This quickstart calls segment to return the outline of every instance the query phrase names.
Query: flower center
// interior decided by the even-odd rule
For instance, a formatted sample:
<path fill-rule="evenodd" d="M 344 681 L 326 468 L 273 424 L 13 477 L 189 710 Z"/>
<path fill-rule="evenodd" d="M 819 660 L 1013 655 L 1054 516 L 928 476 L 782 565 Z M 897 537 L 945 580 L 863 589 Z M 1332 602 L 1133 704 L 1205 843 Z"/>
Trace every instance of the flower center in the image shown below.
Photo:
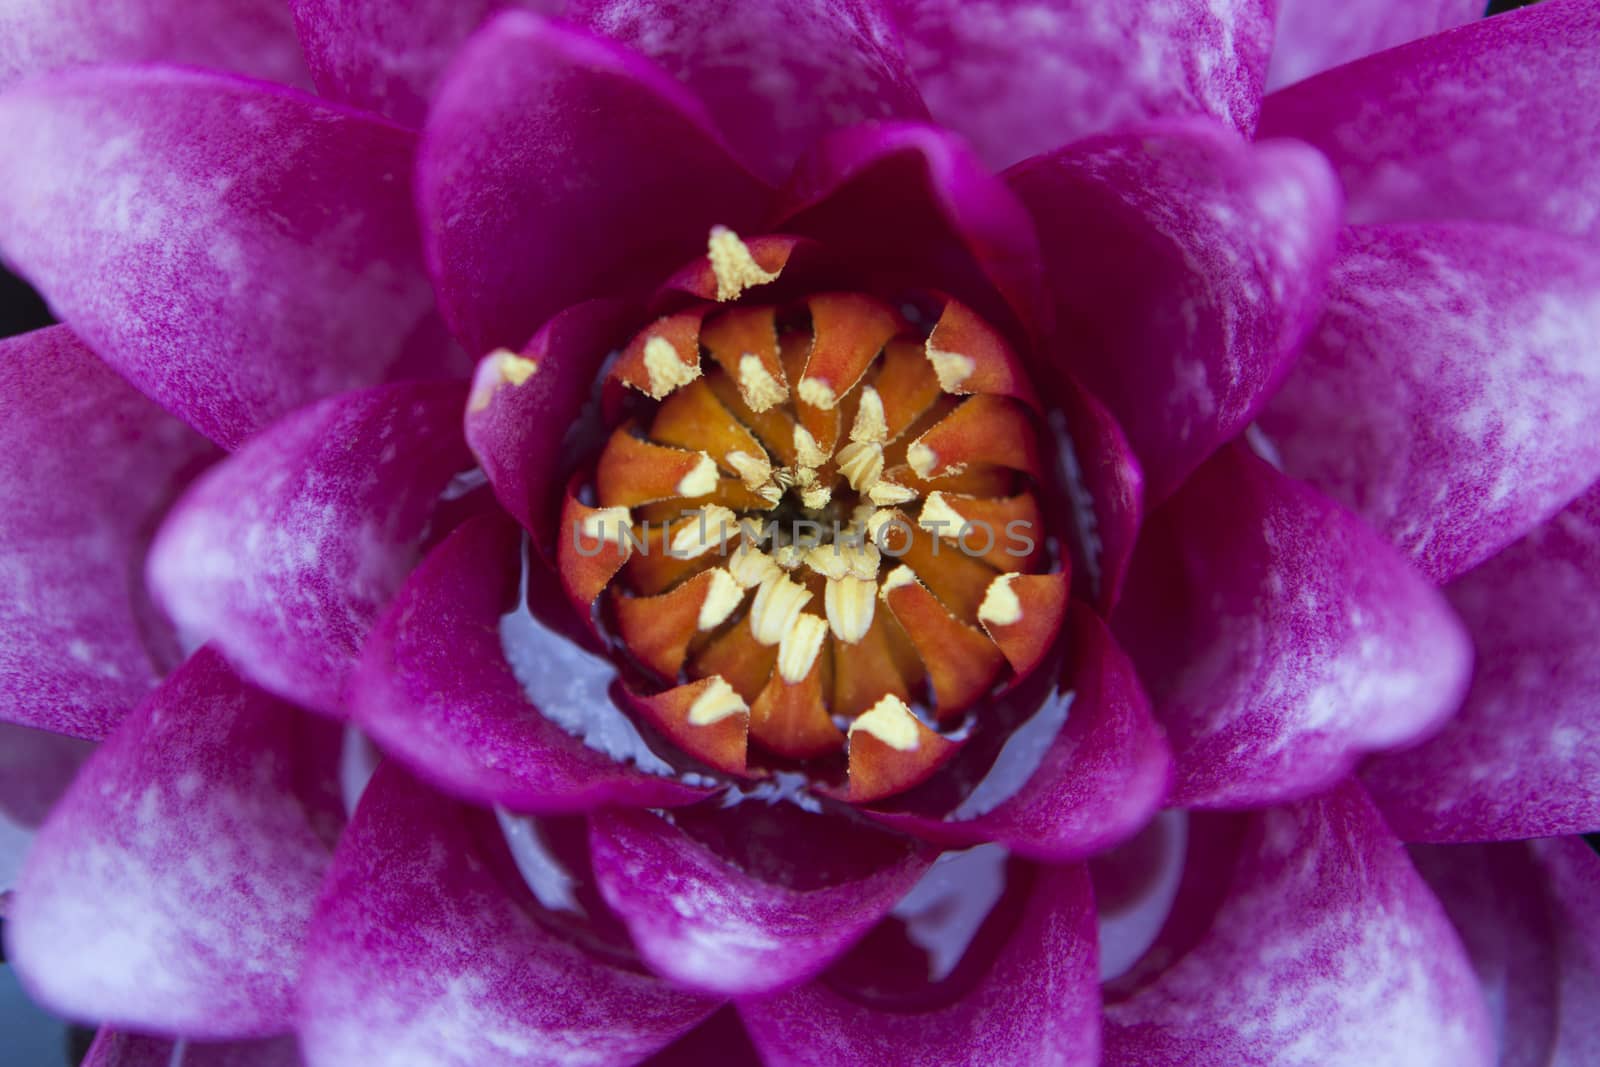
<path fill-rule="evenodd" d="M 745 773 L 748 741 L 772 767 L 846 762 L 849 800 L 872 800 L 911 787 L 951 756 L 950 732 L 999 685 L 1034 666 L 1058 628 L 1065 602 L 1065 577 L 1048 573 L 1047 539 L 1036 494 L 1041 462 L 1027 382 L 1001 336 L 957 303 L 947 302 L 931 332 L 915 316 L 869 295 L 816 293 L 792 305 L 701 306 L 659 319 L 631 340 L 613 366 L 610 377 L 636 397 L 610 434 L 581 497 L 568 500 L 559 561 L 569 589 L 582 604 L 602 595 L 600 617 L 629 655 L 667 689 L 642 700 L 642 710 L 690 753 L 721 769 Z M 721 265 L 714 235 L 712 265 L 750 273 L 725 246 Z"/>

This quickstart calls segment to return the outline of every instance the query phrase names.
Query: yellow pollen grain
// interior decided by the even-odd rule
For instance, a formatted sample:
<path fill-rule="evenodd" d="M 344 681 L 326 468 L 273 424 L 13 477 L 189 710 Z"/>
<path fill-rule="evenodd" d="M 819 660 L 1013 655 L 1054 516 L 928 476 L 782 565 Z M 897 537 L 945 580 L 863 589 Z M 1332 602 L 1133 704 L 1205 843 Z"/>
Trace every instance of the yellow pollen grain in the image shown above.
<path fill-rule="evenodd" d="M 978 610 L 978 617 L 981 622 L 989 625 L 1010 626 L 1019 622 L 1023 615 L 1021 603 L 1011 585 L 1017 574 L 1002 574 L 992 581 Z"/>
<path fill-rule="evenodd" d="M 670 341 L 663 337 L 655 336 L 647 340 L 643 351 L 644 364 L 648 380 L 648 394 L 652 399 L 661 400 L 678 388 L 700 377 L 701 371 L 697 363 L 691 366 L 683 361 Z"/>
<path fill-rule="evenodd" d="M 892 508 L 884 507 L 874 511 L 864 519 L 863 524 L 870 540 L 877 545 L 881 545 L 884 537 L 886 528 L 898 518 L 900 518 L 899 512 Z"/>
<path fill-rule="evenodd" d="M 774 508 L 782 501 L 783 490 L 776 485 L 768 484 L 755 490 L 756 494 Z"/>
<path fill-rule="evenodd" d="M 825 590 L 825 606 L 830 629 L 838 639 L 850 644 L 857 644 L 866 636 L 873 622 L 877 592 L 876 582 L 851 576 L 836 579 L 829 578 Z"/>
<path fill-rule="evenodd" d="M 783 573 L 767 580 L 758 588 L 749 613 L 752 634 L 760 644 L 769 646 L 778 645 L 790 630 L 812 596 L 810 591 Z"/>
<path fill-rule="evenodd" d="M 687 717 L 689 725 L 702 726 L 710 725 L 738 713 L 748 711 L 748 705 L 721 675 L 715 675 L 710 678 L 710 683 L 691 704 Z"/>
<path fill-rule="evenodd" d="M 861 391 L 858 409 L 849 435 L 852 442 L 882 444 L 888 441 L 888 427 L 885 409 L 881 396 L 873 386 L 864 386 Z"/>
<path fill-rule="evenodd" d="M 772 554 L 777 565 L 784 571 L 793 571 L 797 569 L 803 564 L 806 550 L 798 544 L 788 544 L 779 547 Z"/>
<path fill-rule="evenodd" d="M 806 552 L 805 563 L 810 569 L 826 578 L 833 579 L 842 578 L 850 573 L 850 566 L 840 546 L 836 543 L 814 546 Z"/>
<path fill-rule="evenodd" d="M 916 750 L 920 743 L 917 721 L 904 701 L 892 694 L 886 694 L 871 708 L 853 721 L 848 734 L 853 738 L 857 731 L 865 732 L 884 744 L 897 750 L 907 752 Z"/>
<path fill-rule="evenodd" d="M 697 558 L 735 534 L 738 528 L 738 519 L 731 510 L 721 505 L 710 505 L 692 514 L 675 533 L 669 546 L 672 556 L 681 559 Z"/>
<path fill-rule="evenodd" d="M 873 504 L 881 506 L 890 506 L 909 502 L 917 498 L 917 493 L 914 489 L 886 480 L 880 480 L 868 489 L 866 495 Z"/>
<path fill-rule="evenodd" d="M 933 368 L 942 390 L 952 394 L 960 392 L 960 388 L 975 371 L 976 365 L 973 359 L 963 354 L 939 350 L 929 344 L 926 348 L 926 355 Z"/>
<path fill-rule="evenodd" d="M 893 591 L 902 587 L 911 585 L 917 582 L 915 574 L 908 565 L 900 565 L 886 576 L 880 588 L 880 596 L 886 600 Z"/>
<path fill-rule="evenodd" d="M 719 479 L 717 465 L 706 453 L 701 452 L 699 461 L 694 468 L 680 479 L 676 487 L 677 495 L 690 498 L 704 496 L 715 490 Z"/>
<path fill-rule="evenodd" d="M 859 492 L 868 492 L 881 478 L 884 467 L 884 458 L 882 446 L 876 443 L 854 442 L 840 449 L 836 456 L 837 466 L 852 487 Z"/>
<path fill-rule="evenodd" d="M 747 245 L 731 230 L 722 226 L 713 226 L 708 237 L 708 256 L 717 284 L 717 301 L 726 302 L 737 298 L 748 288 L 769 283 L 777 278 L 778 274 L 764 270 L 756 262 Z"/>
<path fill-rule="evenodd" d="M 813 485 L 803 490 L 800 495 L 803 506 L 812 510 L 819 510 L 826 507 L 832 499 L 832 488 L 825 485 Z"/>
<path fill-rule="evenodd" d="M 935 491 L 928 494 L 924 501 L 917 521 L 921 528 L 937 535 L 952 539 L 958 536 L 967 520 L 949 504 L 948 500 L 942 492 Z"/>
<path fill-rule="evenodd" d="M 918 476 L 925 478 L 930 477 L 938 464 L 938 457 L 936 451 L 919 441 L 911 445 L 907 453 L 907 461 Z"/>
<path fill-rule="evenodd" d="M 773 469 L 769 461 L 740 450 L 728 451 L 724 457 L 728 465 L 739 475 L 744 486 L 755 493 L 772 478 Z"/>
<path fill-rule="evenodd" d="M 516 388 L 526 383 L 538 370 L 539 366 L 536 360 L 521 356 L 507 349 L 502 348 L 490 353 L 476 374 L 469 403 L 469 411 L 474 412 L 485 410 L 491 403 L 494 393 L 507 383 Z"/>
<path fill-rule="evenodd" d="M 622 545 L 624 537 L 623 531 L 631 527 L 631 516 L 628 508 L 619 506 L 599 509 L 586 515 L 582 521 L 581 530 L 584 537 L 591 541 L 604 541 Z"/>
<path fill-rule="evenodd" d="M 710 587 L 701 605 L 697 620 L 697 628 L 701 631 L 710 631 L 725 622 L 744 600 L 745 588 L 726 570 L 711 571 Z"/>
<path fill-rule="evenodd" d="M 739 585 L 746 589 L 756 588 L 764 582 L 781 574 L 781 570 L 771 557 L 752 544 L 744 543 L 735 550 L 729 563 L 728 569 L 731 576 Z"/>
<path fill-rule="evenodd" d="M 837 395 L 829 383 L 821 379 L 808 377 L 801 380 L 798 387 L 799 396 L 802 402 L 824 410 L 830 410 L 835 407 L 838 401 Z"/>
<path fill-rule="evenodd" d="M 796 424 L 794 431 L 793 440 L 799 463 L 803 468 L 820 468 L 828 459 L 827 454 L 823 452 L 814 436 L 804 426 Z"/>
<path fill-rule="evenodd" d="M 828 624 L 819 616 L 801 613 L 795 620 L 780 642 L 777 664 L 781 677 L 790 684 L 797 684 L 805 679 L 816 662 L 828 631 Z"/>
<path fill-rule="evenodd" d="M 738 384 L 741 397 L 754 413 L 763 413 L 788 399 L 787 389 L 771 374 L 758 356 L 747 353 L 741 356 L 738 366 Z"/>

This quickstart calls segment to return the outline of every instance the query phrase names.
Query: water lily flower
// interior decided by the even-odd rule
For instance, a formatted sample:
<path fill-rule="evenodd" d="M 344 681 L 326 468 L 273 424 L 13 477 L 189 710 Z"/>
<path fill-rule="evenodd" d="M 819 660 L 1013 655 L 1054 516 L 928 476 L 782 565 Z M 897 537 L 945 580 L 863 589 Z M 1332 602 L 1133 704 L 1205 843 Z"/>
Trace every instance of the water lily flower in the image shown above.
<path fill-rule="evenodd" d="M 1600 928 L 1581 902 L 1600 890 L 1600 860 L 1577 835 L 1600 828 L 1594 639 L 1600 615 L 1600 5 L 1557 0 L 1483 20 L 1477 3 L 1041 0 L 448 2 L 147 0 L 102 4 L 0 5 L 0 254 L 44 295 L 61 324 L 0 342 L 0 750 L 4 877 L 5 954 L 41 1005 L 100 1027 L 90 1064 L 543 1065 L 644 1063 L 1129 1065 L 1589 1063 L 1600 1045 Z"/>

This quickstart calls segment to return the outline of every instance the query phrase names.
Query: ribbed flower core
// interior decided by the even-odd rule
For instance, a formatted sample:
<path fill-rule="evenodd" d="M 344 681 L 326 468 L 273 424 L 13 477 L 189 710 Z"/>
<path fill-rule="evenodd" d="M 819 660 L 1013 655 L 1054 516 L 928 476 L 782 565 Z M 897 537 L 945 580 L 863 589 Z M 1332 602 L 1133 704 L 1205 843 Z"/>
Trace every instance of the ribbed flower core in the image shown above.
<path fill-rule="evenodd" d="M 568 499 L 561 549 L 563 575 L 584 601 L 602 593 L 600 616 L 639 666 L 668 688 L 643 700 L 643 710 L 686 751 L 719 768 L 743 774 L 751 743 L 774 765 L 846 759 L 850 800 L 875 799 L 916 785 L 950 756 L 953 742 L 944 735 L 1003 683 L 1037 663 L 1059 627 L 1066 596 L 1064 575 L 1052 572 L 1037 492 L 1041 460 L 1030 387 L 1001 335 L 952 300 L 934 317 L 857 292 L 819 292 L 785 303 L 707 304 L 660 318 L 632 339 L 613 365 L 610 376 L 640 398 L 612 429 L 581 497 Z M 719 230 L 708 257 L 719 282 L 764 273 L 738 238 Z"/>

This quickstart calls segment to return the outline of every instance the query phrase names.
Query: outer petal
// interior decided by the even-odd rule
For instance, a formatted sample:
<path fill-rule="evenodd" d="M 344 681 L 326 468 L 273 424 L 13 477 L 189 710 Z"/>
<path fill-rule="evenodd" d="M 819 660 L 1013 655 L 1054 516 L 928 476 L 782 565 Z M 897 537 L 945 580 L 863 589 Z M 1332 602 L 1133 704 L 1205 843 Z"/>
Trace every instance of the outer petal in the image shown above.
<path fill-rule="evenodd" d="M 472 462 L 458 431 L 465 388 L 412 382 L 333 397 L 282 420 L 198 481 L 168 516 L 150 552 L 149 583 L 185 634 L 216 643 L 248 677 L 277 693 L 331 715 L 340 715 L 343 684 L 369 626 L 411 567 L 435 505 L 451 477 Z"/>
<path fill-rule="evenodd" d="M 300 1067 L 301 1062 L 295 1038 L 285 1037 L 254 1041 L 219 1043 L 203 1043 L 144 1036 L 106 1028 L 100 1030 L 81 1067 Z"/>
<path fill-rule="evenodd" d="M 828 130 L 874 119 L 928 117 L 900 48 L 897 35 L 879 0 L 770 0 L 757 4 L 726 0 L 571 0 L 571 18 L 654 59 L 683 82 L 702 101 L 729 142 L 768 180 L 782 181 L 804 148 Z"/>
<path fill-rule="evenodd" d="M 1340 219 L 1340 193 L 1320 155 L 1291 141 L 1249 144 L 1214 122 L 1171 123 L 1083 142 L 1013 169 L 1007 178 L 1033 214 L 1045 252 L 1047 283 L 1055 306 L 1060 350 L 1074 353 L 1073 370 L 1110 407 L 1141 458 L 1151 499 L 1162 498 L 1215 448 L 1242 430 L 1275 389 L 1316 317 Z"/>
<path fill-rule="evenodd" d="M 602 813 L 592 817 L 590 841 L 597 883 L 607 902 L 626 923 L 642 956 L 653 968 L 683 986 L 731 996 L 763 995 L 795 986 L 815 976 L 884 916 L 924 873 L 932 857 L 888 833 L 855 826 L 833 815 L 811 815 L 789 805 L 749 805 L 726 813 L 681 812 L 671 821 L 651 812 Z M 784 840 L 779 850 L 756 846 L 751 857 L 750 841 Z M 813 870 L 811 860 L 834 870 Z"/>
<path fill-rule="evenodd" d="M 1451 585 L 1446 592 L 1470 630 L 1480 662 L 1462 711 L 1436 737 L 1415 749 L 1374 759 L 1362 774 L 1397 833 L 1407 840 L 1468 841 L 1549 836 L 1600 829 L 1600 725 L 1594 713 L 1600 698 L 1600 666 L 1594 655 L 1595 635 L 1600 632 L 1600 488 L 1595 487 L 1542 528 Z"/>
<path fill-rule="evenodd" d="M 1440 906 L 1359 787 L 1348 784 L 1322 798 L 1252 817 L 1224 902 L 1196 942 L 1124 999 L 1107 1003 L 1106 1058 L 1107 1067 L 1234 1067 L 1241 1064 L 1369 1067 L 1373 1064 L 1455 1067 L 1494 1064 L 1494 1039 L 1470 963 Z"/>
<path fill-rule="evenodd" d="M 1263 107 L 1260 136 L 1295 136 L 1313 143 L 1329 156 L 1348 194 L 1351 222 L 1469 218 L 1513 222 L 1591 239 L 1600 236 L 1600 117 L 1600 70 L 1593 61 L 1593 43 L 1600 34 L 1600 8 L 1586 0 L 1552 0 L 1433 36 L 1325 73 L 1268 97 Z"/>
<path fill-rule="evenodd" d="M 524 885 L 504 882 L 476 839 L 467 811 L 414 784 L 390 763 L 380 767 L 342 839 L 313 923 L 300 999 L 300 1037 L 310 1067 L 341 1067 L 354 1063 L 378 1065 L 591 1065 L 638 1062 L 709 1014 L 715 1003 L 684 995 L 653 978 L 591 955 L 557 926 L 561 918 L 541 912 Z"/>
<path fill-rule="evenodd" d="M 273 0 L 55 0 L 47 4 L 22 0 L 0 6 L 0 91 L 23 78 L 70 67 L 112 63 L 169 62 L 229 70 L 295 85 L 309 84 L 305 66 L 286 10 Z"/>
<path fill-rule="evenodd" d="M 1357 513 L 1406 551 L 1431 577 L 1444 582 L 1471 568 L 1551 516 L 1600 475 L 1600 441 L 1592 430 L 1600 414 L 1600 257 L 1567 240 L 1517 228 L 1460 223 L 1352 228 L 1333 271 L 1327 311 L 1295 369 L 1260 420 L 1286 472 L 1308 481 Z"/>
<path fill-rule="evenodd" d="M 54 327 L 0 342 L 0 538 L 0 719 L 94 739 L 102 738 L 156 681 L 163 634 L 143 595 L 140 571 L 148 531 L 176 491 L 214 452 L 211 446 L 132 389 L 85 348 L 66 327 Z"/>
<path fill-rule="evenodd" d="M 1174 803 L 1190 807 L 1253 806 L 1316 793 L 1346 773 L 1360 753 L 1404 744 L 1434 730 L 1458 707 L 1470 672 L 1471 650 L 1466 633 L 1440 594 L 1357 518 L 1235 445 L 1213 457 L 1146 526 L 1120 614 L 1115 622 L 1152 695 L 1178 760 Z"/>
<path fill-rule="evenodd" d="M 1486 7 L 1482 0 L 1411 0 L 1407 3 L 1393 3 L 1388 0 L 1345 0 L 1337 5 L 1318 0 L 1278 0 L 1273 48 L 1267 76 L 1267 88 L 1274 89 L 1371 54 L 1481 18 Z"/>
<path fill-rule="evenodd" d="M 421 127 L 430 97 L 441 74 L 460 46 L 493 12 L 505 8 L 521 8 L 549 15 L 560 14 L 565 0 L 434 0 L 397 6 L 378 0 L 287 0 L 319 93 L 387 116 L 408 127 Z"/>
<path fill-rule="evenodd" d="M 497 346 L 520 347 L 554 311 L 589 297 L 620 295 L 652 284 L 703 247 L 713 223 L 740 229 L 758 221 L 766 206 L 768 190 L 737 163 L 711 130 L 699 104 L 664 72 L 630 51 L 572 28 L 517 11 L 498 16 L 467 44 L 443 81 L 426 128 L 418 169 L 418 198 L 441 306 L 457 334 L 474 355 Z"/>
<path fill-rule="evenodd" d="M 288 1029 L 290 1003 L 312 901 L 328 858 L 327 839 L 337 832 L 339 817 L 322 792 L 307 793 L 303 783 L 331 777 L 332 765 L 313 761 L 328 748 L 313 741 L 319 724 L 242 683 L 214 651 L 201 650 L 168 679 L 96 752 L 41 830 L 28 860 L 6 928 L 8 952 L 35 998 L 59 1014 L 205 1038 L 259 1037 Z"/>
<path fill-rule="evenodd" d="M 1060 863 L 1080 860 L 1130 838 L 1153 817 L 1167 795 L 1172 769 L 1171 755 L 1130 662 L 1096 615 L 1075 603 L 1065 624 L 1070 643 L 1066 670 L 1029 721 L 1018 727 L 976 785 L 938 819 L 910 812 L 873 813 L 884 821 L 933 840 L 962 845 L 994 841 L 1041 861 Z M 917 793 L 906 798 L 916 810 Z M 938 791 L 938 779 L 923 794 Z"/>
<path fill-rule="evenodd" d="M 1143 518 L 1144 504 L 1144 474 L 1124 432 L 1102 403 L 1079 384 L 1068 369 L 1056 375 L 1048 368 L 1043 375 L 1058 382 L 1055 399 L 1060 406 L 1050 413 L 1051 426 L 1061 460 L 1063 479 L 1072 508 L 1070 521 L 1078 536 L 1070 539 L 1074 593 L 1107 615 L 1118 601 Z M 1051 350 L 1050 360 L 1070 361 L 1068 354 Z"/>
<path fill-rule="evenodd" d="M 767 1067 L 875 1067 L 888 1063 L 937 1063 L 951 1067 L 1032 1067 L 1039 1064 L 1094 1065 L 1098 1056 L 1099 1006 L 1093 905 L 1087 875 L 1082 867 L 1041 868 L 1016 928 L 978 983 L 952 1004 L 936 1010 L 904 1012 L 876 1009 L 839 994 L 821 980 L 778 997 L 739 1003 L 741 1014 Z"/>
<path fill-rule="evenodd" d="M 527 610 L 530 599 L 542 608 L 562 605 L 559 596 L 515 595 L 522 576 L 517 527 L 499 515 L 468 519 L 426 558 L 404 585 L 372 633 L 349 687 L 351 717 L 393 756 L 442 789 L 483 804 L 500 804 L 519 811 L 574 812 L 616 803 L 653 807 L 685 803 L 704 794 L 677 781 L 612 701 L 616 672 L 608 659 L 592 653 Z"/>
<path fill-rule="evenodd" d="M 935 119 L 970 138 L 990 165 L 998 168 L 1077 139 L 1152 118 L 1197 114 L 1212 116 L 1248 134 L 1255 125 L 1272 38 L 1272 4 L 1263 0 L 1153 0 L 1141 3 L 1117 3 L 1104 0 L 898 0 L 907 51 Z"/>
<path fill-rule="evenodd" d="M 878 276 L 878 281 L 937 287 L 953 295 L 994 323 L 1016 323 L 1014 333 L 1039 334 L 1047 325 L 1040 295 L 1040 243 L 1024 207 L 959 138 L 939 128 L 907 123 L 869 123 L 827 135 L 802 159 L 780 201 L 781 230 L 819 239 L 829 252 L 863 273 Z"/>
<path fill-rule="evenodd" d="M 414 137 L 369 117 L 342 111 L 311 97 L 235 78 L 177 69 L 88 70 L 29 84 L 0 99 L 0 237 L 6 256 L 39 288 L 62 319 L 138 388 L 215 441 L 232 448 L 260 426 L 308 401 L 383 379 L 431 308 L 407 191 Z"/>

